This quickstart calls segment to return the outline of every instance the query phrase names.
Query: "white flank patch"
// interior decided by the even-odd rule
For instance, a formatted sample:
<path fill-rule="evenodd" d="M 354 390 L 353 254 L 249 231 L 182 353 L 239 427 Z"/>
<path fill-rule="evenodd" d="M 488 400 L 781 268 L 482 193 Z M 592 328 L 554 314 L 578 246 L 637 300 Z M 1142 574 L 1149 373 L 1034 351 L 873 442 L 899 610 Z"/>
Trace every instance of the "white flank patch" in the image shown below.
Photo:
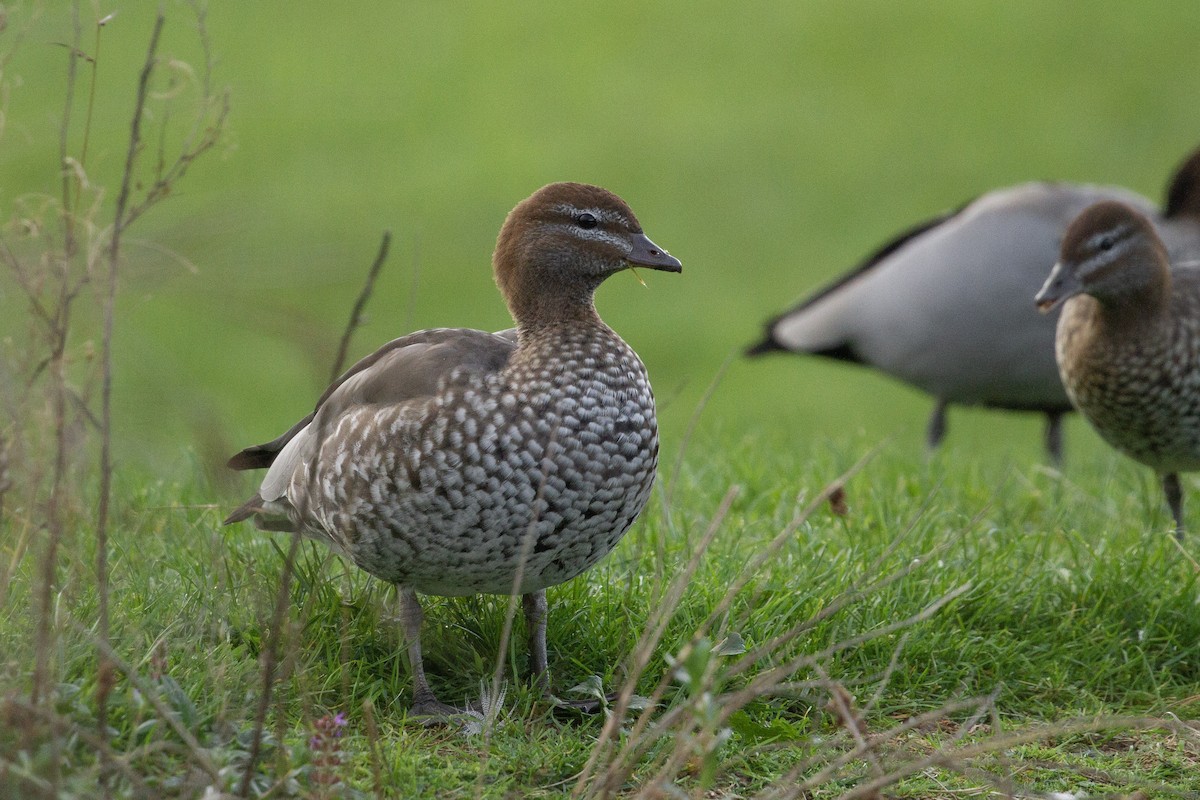
<path fill-rule="evenodd" d="M 311 423 L 295 435 L 284 447 L 276 457 L 260 485 L 259 494 L 266 501 L 272 501 L 283 497 L 310 438 Z"/>

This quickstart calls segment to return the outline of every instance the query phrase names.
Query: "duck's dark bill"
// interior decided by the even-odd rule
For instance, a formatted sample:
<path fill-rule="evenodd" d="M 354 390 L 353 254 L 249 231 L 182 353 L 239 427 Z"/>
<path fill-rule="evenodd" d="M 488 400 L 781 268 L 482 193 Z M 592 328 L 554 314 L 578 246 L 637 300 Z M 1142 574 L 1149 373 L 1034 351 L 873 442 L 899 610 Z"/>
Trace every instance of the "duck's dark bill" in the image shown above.
<path fill-rule="evenodd" d="M 681 272 L 682 266 L 680 261 L 658 246 L 645 235 L 640 233 L 631 235 L 633 248 L 627 258 L 628 262 L 634 265 L 672 272 Z"/>

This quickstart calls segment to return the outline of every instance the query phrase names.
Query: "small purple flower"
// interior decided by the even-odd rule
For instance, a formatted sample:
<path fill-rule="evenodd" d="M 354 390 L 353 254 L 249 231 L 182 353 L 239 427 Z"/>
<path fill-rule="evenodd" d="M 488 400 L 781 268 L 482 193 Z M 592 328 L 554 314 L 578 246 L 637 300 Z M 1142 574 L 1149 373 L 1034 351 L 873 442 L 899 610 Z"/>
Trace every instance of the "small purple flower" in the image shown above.
<path fill-rule="evenodd" d="M 309 748 L 312 754 L 310 780 L 315 787 L 330 788 L 340 783 L 338 772 L 342 765 L 342 756 L 339 739 L 343 730 L 348 724 L 348 719 L 345 713 L 339 712 L 332 716 L 326 715 L 312 722 L 316 733 L 309 738 Z M 329 796 L 323 790 L 313 796 L 323 798 Z"/>

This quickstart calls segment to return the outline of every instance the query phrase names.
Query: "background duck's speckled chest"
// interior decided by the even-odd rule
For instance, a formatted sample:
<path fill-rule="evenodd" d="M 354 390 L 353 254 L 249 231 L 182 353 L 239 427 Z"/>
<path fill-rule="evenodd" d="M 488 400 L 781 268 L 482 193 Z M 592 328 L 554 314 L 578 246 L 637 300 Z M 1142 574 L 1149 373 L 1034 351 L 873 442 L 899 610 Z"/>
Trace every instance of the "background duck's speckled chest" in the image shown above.
<path fill-rule="evenodd" d="M 1095 302 L 1088 298 L 1082 303 L 1072 302 L 1064 312 L 1064 319 L 1056 343 L 1064 384 L 1071 399 L 1109 444 L 1161 472 L 1187 471 L 1200 468 L 1200 317 L 1188 314 L 1165 317 L 1149 331 L 1143 330 L 1135 334 L 1107 328 L 1100 323 Z"/>
<path fill-rule="evenodd" d="M 647 502 L 657 466 L 658 440 L 653 397 L 644 367 L 636 354 L 605 325 L 559 331 L 520 348 L 503 371 L 487 375 L 452 373 L 443 392 L 420 408 L 358 409 L 342 419 L 316 462 L 307 513 L 332 534 L 358 565 L 380 578 L 433 594 L 509 593 L 523 556 L 526 561 L 518 591 L 524 593 L 560 583 L 584 571 L 612 549 Z"/>

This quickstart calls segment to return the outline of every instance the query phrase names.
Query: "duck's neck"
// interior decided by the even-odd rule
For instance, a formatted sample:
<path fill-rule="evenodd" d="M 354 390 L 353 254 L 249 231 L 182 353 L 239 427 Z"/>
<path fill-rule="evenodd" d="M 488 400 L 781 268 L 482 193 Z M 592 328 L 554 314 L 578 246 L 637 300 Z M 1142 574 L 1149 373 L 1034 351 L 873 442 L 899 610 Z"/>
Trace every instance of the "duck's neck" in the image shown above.
<path fill-rule="evenodd" d="M 519 336 L 525 338 L 559 334 L 566 331 L 600 327 L 606 327 L 595 309 L 593 287 L 580 286 L 559 291 L 523 292 L 508 298 L 508 307 L 515 321 Z"/>
<path fill-rule="evenodd" d="M 1124 328 L 1130 325 L 1141 326 L 1169 314 L 1171 301 L 1171 278 L 1169 270 L 1164 266 L 1155 265 L 1157 268 L 1152 271 L 1150 279 L 1135 289 L 1126 290 L 1118 296 L 1104 299 L 1100 303 L 1100 312 L 1109 325 L 1119 328 Z"/>
<path fill-rule="evenodd" d="M 1096 315 L 1096 321 L 1100 323 L 1101 336 L 1106 339 L 1123 342 L 1144 341 L 1148 335 L 1156 339 L 1159 334 L 1151 334 L 1147 331 L 1159 331 L 1169 320 L 1169 315 L 1141 308 L 1118 308 L 1099 306 Z"/>
<path fill-rule="evenodd" d="M 517 318 L 516 323 L 519 347 L 533 346 L 565 339 L 585 339 L 597 335 L 611 335 L 612 331 L 600 317 L 593 306 L 571 307 L 562 309 L 552 317 Z"/>

